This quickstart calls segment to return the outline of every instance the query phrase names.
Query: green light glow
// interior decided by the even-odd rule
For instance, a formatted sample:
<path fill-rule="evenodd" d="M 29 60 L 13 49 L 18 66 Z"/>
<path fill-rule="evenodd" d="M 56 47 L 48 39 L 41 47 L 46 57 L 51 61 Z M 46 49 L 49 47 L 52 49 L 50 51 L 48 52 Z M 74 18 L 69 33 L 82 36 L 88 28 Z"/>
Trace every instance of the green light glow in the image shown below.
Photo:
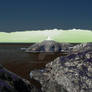
<path fill-rule="evenodd" d="M 35 31 L 29 31 L 15 32 L 8 33 L 2 32 L 0 32 L 0 42 L 39 42 L 47 39 L 48 37 L 48 36 L 52 39 L 59 42 L 73 42 L 71 43 L 80 42 L 92 42 L 92 31 L 86 30 L 75 29 L 69 30 L 62 30 L 55 29 L 51 30 L 47 30 L 39 31 L 41 30 Z"/>

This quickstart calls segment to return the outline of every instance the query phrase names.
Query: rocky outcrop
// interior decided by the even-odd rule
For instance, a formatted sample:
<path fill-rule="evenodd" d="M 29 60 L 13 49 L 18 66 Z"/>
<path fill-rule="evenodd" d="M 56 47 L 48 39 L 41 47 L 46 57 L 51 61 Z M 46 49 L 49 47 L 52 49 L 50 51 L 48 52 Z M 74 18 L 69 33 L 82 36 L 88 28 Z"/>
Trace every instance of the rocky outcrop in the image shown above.
<path fill-rule="evenodd" d="M 26 52 L 60 52 L 68 50 L 70 46 L 73 46 L 71 44 L 67 43 L 62 43 L 62 44 L 54 41 L 52 40 L 46 40 L 44 41 L 43 41 L 39 43 L 37 43 L 33 45 L 26 49 Z"/>
<path fill-rule="evenodd" d="M 1 65 L 0 66 L 0 92 L 40 92 L 37 88 L 30 84 L 29 81 L 25 80 L 26 79 L 23 79 L 15 74 L 11 72 L 6 69 Z"/>
<path fill-rule="evenodd" d="M 80 52 L 63 57 L 59 57 L 50 63 L 47 64 L 45 69 L 32 71 L 30 74 L 31 78 L 33 78 L 37 80 L 42 84 L 42 88 L 43 92 L 92 92 L 92 50 L 90 49 L 88 49 L 88 50 Z"/>
<path fill-rule="evenodd" d="M 72 50 L 74 52 L 75 51 L 76 52 L 80 52 L 90 50 L 92 50 L 92 43 L 83 43 L 81 44 L 75 45 Z"/>

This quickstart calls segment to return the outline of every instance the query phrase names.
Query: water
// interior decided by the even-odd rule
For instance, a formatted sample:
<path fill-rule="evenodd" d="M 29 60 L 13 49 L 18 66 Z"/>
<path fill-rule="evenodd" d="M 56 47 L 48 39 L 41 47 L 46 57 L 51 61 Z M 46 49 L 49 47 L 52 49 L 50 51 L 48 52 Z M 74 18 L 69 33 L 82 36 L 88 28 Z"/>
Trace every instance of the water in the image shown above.
<path fill-rule="evenodd" d="M 29 44 L 25 43 L 24 44 L 22 43 L 15 43 L 11 44 L 11 43 L 9 44 L 0 44 L 0 64 L 1 64 L 7 68 L 9 70 L 26 79 L 30 80 L 30 78 L 29 74 L 31 70 L 39 69 L 44 68 L 44 67 L 46 64 L 47 63 L 51 61 L 52 61 L 59 56 L 63 55 L 61 54 L 63 53 L 43 53 L 45 52 L 41 53 L 26 53 L 22 50 L 20 49 L 22 48 L 26 48 L 32 45 L 34 43 L 27 43 Z"/>

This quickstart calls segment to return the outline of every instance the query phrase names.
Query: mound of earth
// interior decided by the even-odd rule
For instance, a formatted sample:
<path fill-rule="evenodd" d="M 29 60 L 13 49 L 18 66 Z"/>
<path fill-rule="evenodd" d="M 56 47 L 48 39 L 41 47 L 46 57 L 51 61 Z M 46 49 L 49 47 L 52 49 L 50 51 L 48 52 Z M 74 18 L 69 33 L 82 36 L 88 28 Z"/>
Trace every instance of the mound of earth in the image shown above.
<path fill-rule="evenodd" d="M 92 92 L 92 50 L 85 50 L 87 51 L 83 51 L 78 53 L 73 54 L 63 57 L 59 57 L 50 63 L 47 64 L 45 69 L 32 71 L 30 74 L 30 76 L 36 80 L 37 80 L 41 83 L 43 92 Z"/>
<path fill-rule="evenodd" d="M 40 42 L 42 43 L 37 43 L 33 45 L 26 49 L 26 52 L 61 52 L 67 50 L 68 50 L 71 45 L 72 44 L 66 43 L 62 43 L 62 44 L 54 41 L 52 40 L 46 40 L 44 41 Z"/>
<path fill-rule="evenodd" d="M 38 90 L 38 89 L 29 83 L 27 80 L 23 79 L 15 74 L 11 72 L 6 69 L 1 65 L 0 66 L 0 92 L 41 92 L 39 91 Z"/>

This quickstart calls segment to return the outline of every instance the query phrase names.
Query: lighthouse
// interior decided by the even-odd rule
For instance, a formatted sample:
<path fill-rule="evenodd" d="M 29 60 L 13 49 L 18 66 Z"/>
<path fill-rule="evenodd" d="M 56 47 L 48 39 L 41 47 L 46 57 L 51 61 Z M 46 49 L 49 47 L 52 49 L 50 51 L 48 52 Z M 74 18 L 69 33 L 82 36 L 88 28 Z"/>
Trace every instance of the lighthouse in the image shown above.
<path fill-rule="evenodd" d="M 47 36 L 49 37 L 45 40 L 52 40 L 51 37 Z"/>

